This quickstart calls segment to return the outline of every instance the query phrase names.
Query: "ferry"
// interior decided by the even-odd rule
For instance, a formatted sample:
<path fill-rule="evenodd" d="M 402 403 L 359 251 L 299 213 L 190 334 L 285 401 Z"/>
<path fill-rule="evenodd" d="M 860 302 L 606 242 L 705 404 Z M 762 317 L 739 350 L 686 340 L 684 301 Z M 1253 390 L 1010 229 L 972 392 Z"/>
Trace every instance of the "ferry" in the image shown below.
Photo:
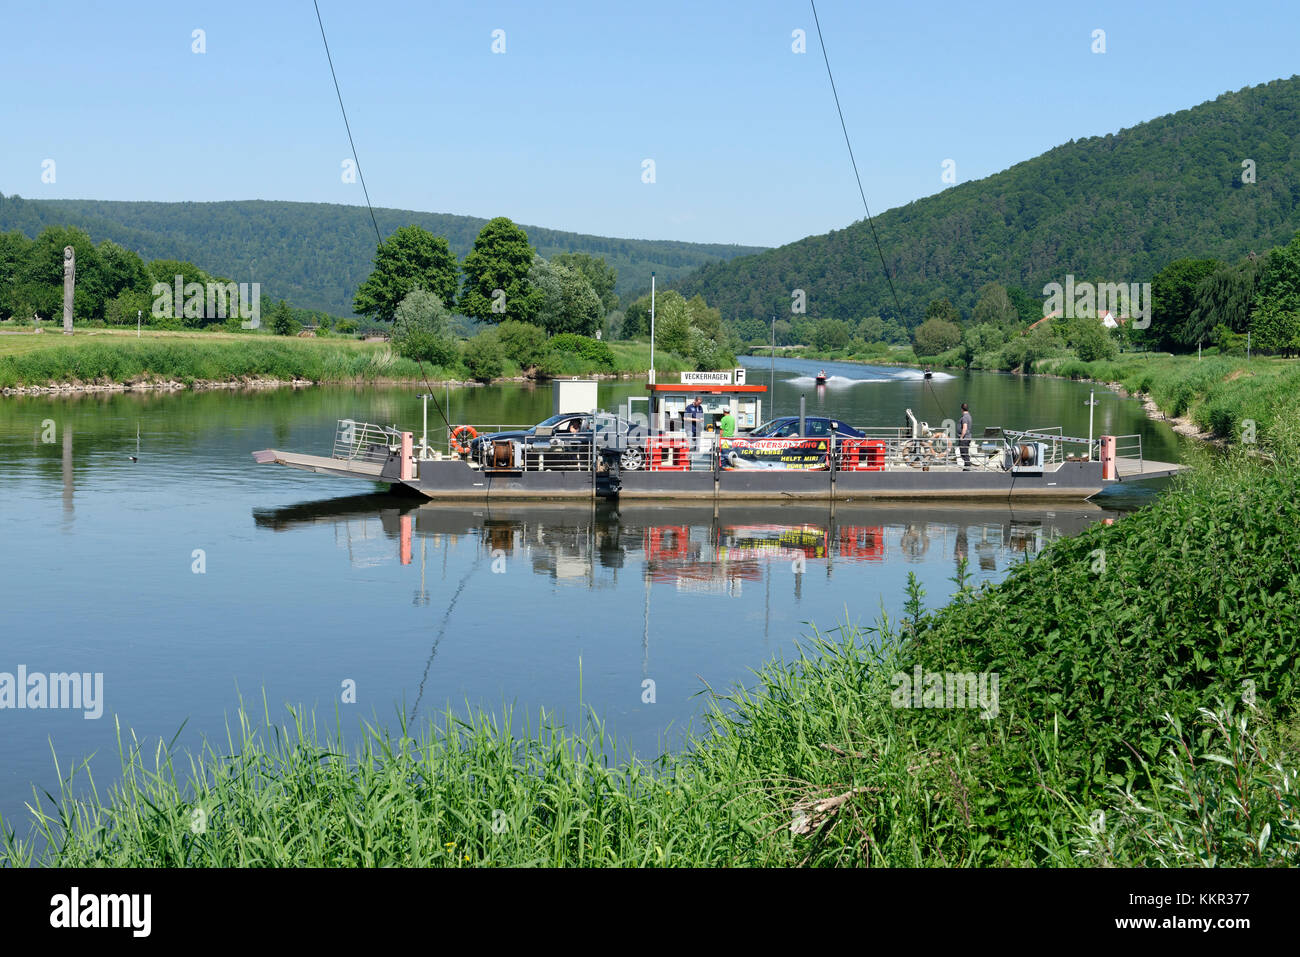
<path fill-rule="evenodd" d="M 952 433 L 917 419 L 910 408 L 896 428 L 860 428 L 833 418 L 800 414 L 764 421 L 761 413 L 766 386 L 746 384 L 744 368 L 721 373 L 683 373 L 680 384 L 648 384 L 646 396 L 634 396 L 612 413 L 597 409 L 595 380 L 557 380 L 553 385 L 554 415 L 532 425 L 446 425 L 444 440 L 435 448 L 428 440 L 428 395 L 424 395 L 424 427 L 418 442 L 413 431 L 341 419 L 329 456 L 269 449 L 251 453 L 257 462 L 402 487 L 438 502 L 537 501 L 610 499 L 670 503 L 761 501 L 985 500 L 1085 500 L 1118 483 L 1172 476 L 1183 466 L 1144 458 L 1140 435 L 1066 436 L 1059 427 L 1027 429 L 996 426 L 973 438 L 964 451 Z M 698 396 L 703 404 L 702 419 L 687 415 L 686 407 Z"/>

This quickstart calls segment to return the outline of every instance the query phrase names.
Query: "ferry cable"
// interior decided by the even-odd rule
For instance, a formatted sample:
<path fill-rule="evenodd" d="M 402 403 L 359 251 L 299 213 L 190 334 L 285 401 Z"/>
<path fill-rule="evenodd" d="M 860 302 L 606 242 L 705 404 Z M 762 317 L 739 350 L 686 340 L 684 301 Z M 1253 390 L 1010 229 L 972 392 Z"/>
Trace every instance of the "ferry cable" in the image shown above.
<path fill-rule="evenodd" d="M 369 213 L 378 242 L 381 246 L 383 241 L 369 196 L 344 105 L 335 69 L 332 60 L 319 7 L 318 0 L 313 0 L 323 43 L 350 145 Z M 422 361 L 417 359 L 429 395 L 433 401 L 437 412 L 447 426 L 449 433 L 452 427 L 436 398 L 424 372 Z"/>
<path fill-rule="evenodd" d="M 453 428 L 446 415 L 437 400 L 423 367 L 422 360 L 416 360 L 421 372 L 422 378 L 428 390 L 429 397 L 433 400 L 436 410 L 448 428 L 449 438 Z"/>
<path fill-rule="evenodd" d="M 382 244 L 382 239 L 368 194 L 368 192 L 346 114 L 339 85 L 330 53 L 317 0 L 313 0 L 325 50 L 340 107 L 357 171 L 377 238 L 378 242 Z"/>
<path fill-rule="evenodd" d="M 814 0 L 810 0 L 817 32 L 835 102 L 858 187 L 870 229 L 895 306 L 898 320 L 902 322 L 903 314 L 881 246 L 869 208 L 854 155 L 828 58 Z"/>
<path fill-rule="evenodd" d="M 415 702 L 412 707 L 408 720 L 414 720 L 423 695 L 430 669 L 440 644 L 444 636 L 452 613 L 469 580 L 481 564 L 483 556 L 480 554 L 463 577 L 448 603 L 430 652 L 425 668 L 420 681 Z"/>

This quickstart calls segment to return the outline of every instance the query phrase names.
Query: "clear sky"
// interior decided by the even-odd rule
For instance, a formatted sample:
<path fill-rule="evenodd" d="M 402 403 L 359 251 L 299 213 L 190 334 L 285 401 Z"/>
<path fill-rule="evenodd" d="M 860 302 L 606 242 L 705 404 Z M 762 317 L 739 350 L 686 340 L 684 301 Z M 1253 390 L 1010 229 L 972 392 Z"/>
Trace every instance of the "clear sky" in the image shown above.
<path fill-rule="evenodd" d="M 776 245 L 846 225 L 862 216 L 808 2 L 672 0 L 657 2 L 496 2 L 319 0 L 363 172 L 375 205 L 490 217 L 607 236 Z M 360 184 L 342 182 L 342 162 L 350 153 L 311 0 L 144 0 L 36 2 L 0 0 L 0 192 L 28 197 L 179 201 L 266 199 L 363 204 Z M 1249 86 L 1300 72 L 1300 2 L 1199 0 L 1070 3 L 819 0 L 818 12 L 872 213 L 939 191 L 944 160 L 952 159 L 958 182 L 981 178 L 1071 139 L 1110 132 Z M 792 52 L 796 29 L 806 30 L 807 53 Z M 1105 53 L 1093 53 L 1093 30 L 1105 30 Z M 505 53 L 493 53 L 493 30 L 504 30 Z M 645 159 L 654 160 L 655 183 L 642 182 Z M 46 159 L 55 160 L 53 184 L 41 181 Z M 204 30 L 205 54 L 194 53 L 194 30 Z"/>

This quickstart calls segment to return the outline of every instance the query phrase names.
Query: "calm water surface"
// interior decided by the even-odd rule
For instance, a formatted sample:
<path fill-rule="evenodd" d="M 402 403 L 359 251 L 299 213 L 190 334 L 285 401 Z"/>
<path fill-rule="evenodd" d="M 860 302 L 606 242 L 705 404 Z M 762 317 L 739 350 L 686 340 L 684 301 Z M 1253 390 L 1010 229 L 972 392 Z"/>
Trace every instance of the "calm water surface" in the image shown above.
<path fill-rule="evenodd" d="M 101 790 L 116 777 L 115 720 L 153 745 L 181 729 L 180 746 L 220 737 L 241 696 L 282 718 L 284 703 L 302 703 L 331 718 L 337 706 L 349 731 L 364 717 L 394 726 L 399 712 L 423 717 L 451 708 L 553 710 L 572 722 L 589 703 L 627 747 L 648 758 L 676 745 L 700 710 L 699 691 L 745 681 L 766 660 L 792 652 L 799 635 L 900 612 L 908 571 L 920 578 L 933 605 L 952 592 L 956 561 L 966 555 L 976 581 L 996 581 L 1051 540 L 1139 506 L 1156 492 L 1133 487 L 1080 507 L 836 506 L 635 507 L 522 505 L 483 507 L 421 505 L 366 484 L 253 463 L 251 451 L 271 447 L 328 454 L 337 419 L 346 417 L 419 429 L 419 390 L 321 390 L 6 399 L 0 405 L 0 540 L 5 558 L 0 672 L 103 672 L 104 716 L 93 721 L 72 710 L 0 710 L 0 816 L 26 830 L 21 808 L 36 788 L 55 790 L 54 753 L 65 767 L 90 755 Z M 778 359 L 774 412 L 827 411 L 861 426 L 898 425 L 907 407 L 936 426 L 969 400 L 978 430 L 987 425 L 1062 426 L 1066 434 L 1087 435 L 1086 384 L 983 374 L 922 381 L 914 371 Z M 550 389 L 507 385 L 451 393 L 453 422 L 531 423 L 551 413 Z M 1177 437 L 1144 418 L 1136 402 L 1101 393 L 1094 431 L 1144 434 L 1148 456 L 1177 461 Z M 601 384 L 601 404 L 608 408 L 645 387 L 631 380 Z M 750 383 L 767 384 L 769 363 L 750 359 Z M 833 376 L 828 389 L 816 390 L 811 376 L 823 366 Z M 340 703 L 344 682 L 355 682 L 357 704 Z"/>

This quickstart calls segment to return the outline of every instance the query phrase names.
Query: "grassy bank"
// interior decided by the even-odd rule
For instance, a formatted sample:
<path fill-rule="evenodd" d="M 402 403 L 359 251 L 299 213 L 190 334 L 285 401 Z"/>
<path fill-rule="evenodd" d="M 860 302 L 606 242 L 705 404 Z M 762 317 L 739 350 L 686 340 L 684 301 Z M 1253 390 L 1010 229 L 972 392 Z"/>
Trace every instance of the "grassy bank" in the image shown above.
<path fill-rule="evenodd" d="M 197 381 L 225 382 L 251 380 L 307 380 L 318 383 L 362 383 L 380 381 L 465 381 L 471 376 L 460 362 L 448 367 L 420 364 L 396 354 L 387 343 L 370 343 L 340 338 L 303 339 L 204 332 L 149 332 L 137 339 L 134 332 L 96 331 L 66 337 L 59 333 L 0 336 L 0 388 L 44 386 L 56 383 L 93 384 L 174 381 L 191 384 Z M 597 362 L 567 355 L 557 375 L 644 373 L 649 367 L 649 345 L 636 343 L 610 343 L 609 361 Z M 693 367 L 684 360 L 661 350 L 655 355 L 656 367 L 666 374 Z M 515 377 L 524 373 L 517 365 L 506 360 L 502 377 Z"/>
<path fill-rule="evenodd" d="M 1052 358 L 1039 360 L 1034 367 L 1034 373 L 1120 384 L 1128 393 L 1147 395 L 1166 415 L 1188 419 L 1204 432 L 1235 441 L 1258 442 L 1278 431 L 1280 413 L 1293 405 L 1300 394 L 1300 362 L 1274 358 L 1245 359 L 1214 356 L 1199 360 L 1194 356 L 1128 354 L 1109 361 L 1085 362 L 1075 358 Z M 1275 435 L 1280 442 L 1287 436 Z"/>
<path fill-rule="evenodd" d="M 704 731 L 682 752 L 652 764 L 605 762 L 611 743 L 594 715 L 580 728 L 453 714 L 417 728 L 372 731 L 358 751 L 299 713 L 285 725 L 242 716 L 228 738 L 201 755 L 175 755 L 129 738 L 123 744 L 124 783 L 96 799 L 84 800 L 84 773 L 64 770 L 64 796 L 41 802 L 42 853 L 9 830 L 0 863 L 81 865 L 697 865 L 1295 865 L 1300 844 L 1296 766 L 1300 631 L 1300 460 L 1294 445 L 1269 439 L 1274 467 L 1239 452 L 1205 463 L 1148 509 L 1054 544 L 995 587 L 973 592 L 958 575 L 946 606 L 932 614 L 915 586 L 904 620 L 813 635 L 797 660 L 772 662 L 744 689 L 710 700 Z M 912 707 L 916 699 L 897 697 L 898 677 L 923 673 L 998 674 L 993 708 Z M 1295 436 L 1300 418 L 1294 399 L 1270 419 L 1270 434 Z"/>

